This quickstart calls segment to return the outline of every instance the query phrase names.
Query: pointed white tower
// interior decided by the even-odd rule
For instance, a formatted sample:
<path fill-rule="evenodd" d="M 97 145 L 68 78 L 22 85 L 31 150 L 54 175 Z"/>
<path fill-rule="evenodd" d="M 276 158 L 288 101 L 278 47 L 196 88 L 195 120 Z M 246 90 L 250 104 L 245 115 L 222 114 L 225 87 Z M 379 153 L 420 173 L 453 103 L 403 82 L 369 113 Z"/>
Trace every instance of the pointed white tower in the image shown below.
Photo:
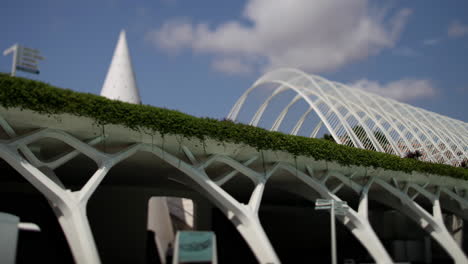
<path fill-rule="evenodd" d="M 141 103 L 139 92 L 136 83 L 135 77 L 127 44 L 125 31 L 121 30 L 118 42 L 114 52 L 112 60 L 105 80 L 101 91 L 101 95 L 110 99 L 114 99 L 130 103 L 139 104 Z"/>

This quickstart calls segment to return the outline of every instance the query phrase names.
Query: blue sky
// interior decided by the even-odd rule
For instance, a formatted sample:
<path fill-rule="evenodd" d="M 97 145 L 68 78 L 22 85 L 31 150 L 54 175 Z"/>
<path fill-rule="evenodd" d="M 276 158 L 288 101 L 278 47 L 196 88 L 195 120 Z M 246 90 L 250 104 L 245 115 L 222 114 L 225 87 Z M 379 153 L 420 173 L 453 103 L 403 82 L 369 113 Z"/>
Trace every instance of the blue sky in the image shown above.
<path fill-rule="evenodd" d="M 273 1 L 264 0 L 230 1 L 201 0 L 197 1 L 179 0 L 128 1 L 121 0 L 83 1 L 15 1 L 5 0 L 0 10 L 0 49 L 4 50 L 15 43 L 39 49 L 46 58 L 40 65 L 41 72 L 39 76 L 22 73 L 18 75 L 41 80 L 54 85 L 78 91 L 99 94 L 121 29 L 126 29 L 128 42 L 143 103 L 182 111 L 197 116 L 224 118 L 241 94 L 266 71 L 278 67 L 297 67 L 307 72 L 317 74 L 332 80 L 362 87 L 435 112 L 468 122 L 468 1 L 462 0 L 428 1 L 424 0 L 402 1 L 372 1 L 350 0 L 317 1 L 309 0 Z M 11 55 L 0 57 L 0 71 L 8 73 L 11 63 Z"/>

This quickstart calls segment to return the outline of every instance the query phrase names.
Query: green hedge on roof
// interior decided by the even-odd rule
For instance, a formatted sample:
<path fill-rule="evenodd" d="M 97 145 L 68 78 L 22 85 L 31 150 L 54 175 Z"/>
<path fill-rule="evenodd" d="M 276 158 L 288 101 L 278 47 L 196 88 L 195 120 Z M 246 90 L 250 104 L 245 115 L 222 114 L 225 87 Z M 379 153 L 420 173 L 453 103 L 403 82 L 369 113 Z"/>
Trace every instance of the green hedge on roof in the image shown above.
<path fill-rule="evenodd" d="M 0 74 L 0 104 L 6 108 L 13 107 L 32 110 L 44 114 L 58 114 L 65 113 L 92 118 L 100 124 L 120 124 L 134 130 L 145 129 L 159 132 L 163 135 L 168 134 L 176 134 L 188 137 L 195 137 L 202 140 L 210 138 L 224 142 L 241 143 L 249 145 L 260 150 L 284 151 L 296 156 L 308 156 L 318 160 L 334 161 L 343 165 L 353 165 L 386 169 L 390 170 L 408 172 L 414 171 L 448 176 L 463 179 L 468 179 L 468 170 L 447 165 L 429 163 L 411 159 L 405 159 L 389 154 L 354 148 L 336 144 L 326 140 L 287 135 L 279 132 L 270 132 L 264 129 L 228 121 L 221 121 L 209 118 L 198 118 L 176 111 L 145 105 L 136 105 L 107 99 L 103 97 L 91 94 L 80 93 L 69 90 L 57 88 L 42 82 Z"/>

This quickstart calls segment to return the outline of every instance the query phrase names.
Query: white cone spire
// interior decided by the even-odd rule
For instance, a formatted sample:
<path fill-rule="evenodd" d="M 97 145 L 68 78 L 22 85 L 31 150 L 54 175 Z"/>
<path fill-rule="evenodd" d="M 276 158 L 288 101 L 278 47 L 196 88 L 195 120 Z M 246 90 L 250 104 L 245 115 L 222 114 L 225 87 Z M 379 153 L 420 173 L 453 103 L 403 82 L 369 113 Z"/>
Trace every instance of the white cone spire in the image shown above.
<path fill-rule="evenodd" d="M 133 69 L 130 55 L 127 44 L 125 31 L 121 30 L 118 42 L 114 52 L 112 60 L 105 80 L 101 92 L 101 96 L 130 103 L 139 104 L 141 103 L 139 92 L 136 83 L 135 75 Z"/>

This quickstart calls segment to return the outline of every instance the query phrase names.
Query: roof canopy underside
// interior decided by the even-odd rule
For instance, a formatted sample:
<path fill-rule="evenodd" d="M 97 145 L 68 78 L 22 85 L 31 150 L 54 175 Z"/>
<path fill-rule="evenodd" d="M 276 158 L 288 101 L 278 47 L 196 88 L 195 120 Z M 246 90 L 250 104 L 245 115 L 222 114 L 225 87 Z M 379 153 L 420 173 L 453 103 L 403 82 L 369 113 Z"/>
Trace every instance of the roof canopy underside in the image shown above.
<path fill-rule="evenodd" d="M 337 143 L 355 147 L 385 152 L 403 157 L 410 152 L 419 151 L 422 155 L 422 160 L 453 165 L 458 165 L 464 160 L 468 159 L 468 124 L 448 117 L 390 99 L 339 83 L 330 81 L 318 76 L 310 75 L 294 69 L 279 69 L 266 74 L 256 81 L 239 99 L 233 107 L 228 117 L 232 120 L 236 120 L 241 109 L 252 91 L 265 85 L 274 85 L 263 102 L 252 114 L 251 125 L 257 126 L 261 120 L 269 115 L 269 106 L 273 99 L 285 92 L 292 91 L 296 94 L 282 110 L 273 117 L 274 123 L 270 130 L 275 131 L 279 129 L 284 120 L 288 119 L 288 113 L 297 102 L 305 101 L 309 108 L 297 119 L 291 131 L 283 131 L 295 135 L 308 120 L 308 116 L 315 114 L 320 118 L 312 126 L 313 130 L 309 137 L 316 137 L 319 131 L 323 126 L 331 134 Z"/>
<path fill-rule="evenodd" d="M 386 180 L 408 181 L 409 178 L 413 183 L 422 185 L 428 183 L 432 185 L 443 186 L 450 188 L 456 187 L 468 189 L 468 180 L 414 171 L 410 173 L 394 170 L 386 170 L 376 167 L 351 166 L 341 165 L 336 162 L 323 160 L 317 160 L 311 157 L 297 156 L 286 152 L 271 150 L 262 150 L 260 154 L 256 148 L 240 143 L 221 142 L 213 139 L 184 138 L 183 135 L 169 134 L 163 136 L 158 133 L 148 133 L 138 130 L 134 130 L 124 126 L 115 124 L 99 125 L 91 118 L 69 114 L 57 114 L 53 116 L 41 114 L 27 109 L 0 107 L 0 138 L 6 140 L 10 138 L 4 127 L 8 127 L 17 133 L 21 138 L 44 129 L 54 130 L 65 132 L 83 142 L 87 142 L 104 153 L 112 155 L 126 149 L 130 146 L 138 144 L 145 144 L 162 148 L 165 151 L 182 159 L 186 159 L 182 146 L 186 146 L 197 160 L 206 160 L 215 156 L 230 157 L 242 163 L 250 162 L 249 167 L 260 171 L 264 170 L 266 164 L 274 164 L 280 162 L 287 164 L 292 164 L 301 171 L 306 171 L 308 166 L 319 171 L 329 170 L 346 175 L 354 174 L 359 176 L 376 175 L 380 178 Z M 155 162 L 154 156 L 137 153 L 134 158 L 129 158 L 127 162 L 131 168 L 147 168 L 151 175 L 169 174 L 175 177 L 176 173 L 171 166 L 164 162 Z M 69 150 L 61 140 L 42 138 L 28 145 L 31 149 L 45 153 L 49 156 Z M 289 173 L 278 173 L 277 177 L 286 182 L 290 181 L 295 182 L 295 178 L 288 177 Z M 215 162 L 210 165 L 210 169 L 223 171 L 223 163 Z M 121 173 L 126 178 L 133 175 L 125 170 Z M 100 138 L 104 141 L 100 143 L 91 143 Z M 58 157 L 55 156 L 46 162 L 52 162 Z M 137 174 L 149 174 L 141 171 Z"/>

